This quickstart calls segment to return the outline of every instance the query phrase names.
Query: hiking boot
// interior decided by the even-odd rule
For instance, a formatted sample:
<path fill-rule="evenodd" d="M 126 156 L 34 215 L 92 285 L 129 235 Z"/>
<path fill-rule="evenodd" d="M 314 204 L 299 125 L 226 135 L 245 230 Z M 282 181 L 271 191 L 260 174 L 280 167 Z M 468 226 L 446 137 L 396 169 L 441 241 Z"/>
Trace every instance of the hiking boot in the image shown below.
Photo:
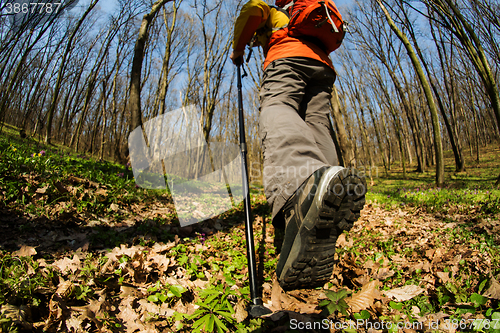
<path fill-rule="evenodd" d="M 284 239 L 276 271 L 281 287 L 285 290 L 320 287 L 330 280 L 334 264 L 335 244 L 338 236 L 345 230 L 350 230 L 355 222 L 359 217 L 365 202 L 366 182 L 363 176 L 359 175 L 357 170 L 336 166 L 320 168 L 307 179 L 287 202 L 282 210 L 286 224 Z"/>
<path fill-rule="evenodd" d="M 275 253 L 280 255 L 282 247 L 285 235 L 285 228 L 281 228 L 275 227 L 274 230 L 275 232 L 274 237 L 274 241 Z"/>

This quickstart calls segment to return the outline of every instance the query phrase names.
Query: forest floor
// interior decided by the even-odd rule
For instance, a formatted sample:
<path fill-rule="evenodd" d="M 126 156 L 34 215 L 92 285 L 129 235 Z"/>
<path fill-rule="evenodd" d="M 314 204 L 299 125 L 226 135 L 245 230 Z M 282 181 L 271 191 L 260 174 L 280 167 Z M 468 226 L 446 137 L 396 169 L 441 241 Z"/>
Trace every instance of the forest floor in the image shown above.
<path fill-rule="evenodd" d="M 249 319 L 246 309 L 249 299 L 243 211 L 241 206 L 210 220 L 186 227 L 180 227 L 170 195 L 167 191 L 144 190 L 135 186 L 131 170 L 127 167 L 78 155 L 60 146 L 44 146 L 32 139 L 20 139 L 7 125 L 0 137 L 0 332 L 175 332 L 179 331 L 282 332 L 417 332 L 456 332 L 461 331 L 500 332 L 500 191 L 492 186 L 500 172 L 500 150 L 496 145 L 483 148 L 479 163 L 467 158 L 467 172 L 454 173 L 452 156 L 447 156 L 447 176 L 445 188 L 433 187 L 434 174 L 409 172 L 405 180 L 396 165 L 387 176 L 381 171 L 374 174 L 362 215 L 351 231 L 340 236 L 337 243 L 337 261 L 330 281 L 322 288 L 284 292 L 276 282 L 274 271 L 277 257 L 273 243 L 273 231 L 268 207 L 261 189 L 252 189 L 252 204 L 258 268 L 264 304 L 274 312 L 264 318 Z"/>

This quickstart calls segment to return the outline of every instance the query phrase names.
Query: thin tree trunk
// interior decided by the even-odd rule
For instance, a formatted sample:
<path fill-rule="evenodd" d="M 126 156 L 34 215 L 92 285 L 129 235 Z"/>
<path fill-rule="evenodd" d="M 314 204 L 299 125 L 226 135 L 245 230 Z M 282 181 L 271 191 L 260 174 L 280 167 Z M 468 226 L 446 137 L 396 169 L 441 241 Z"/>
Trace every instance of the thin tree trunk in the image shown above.
<path fill-rule="evenodd" d="M 141 82 L 142 68 L 145 51 L 146 42 L 148 38 L 150 25 L 158 12 L 166 3 L 173 0 L 158 0 L 153 4 L 150 12 L 144 15 L 138 35 L 134 50 L 134 54 L 132 64 L 130 83 L 130 90 L 129 105 L 131 116 L 131 120 L 129 130 L 129 132 L 138 127 L 142 126 L 141 101 Z"/>
<path fill-rule="evenodd" d="M 411 60 L 417 74 L 419 78 L 425 93 L 431 114 L 433 129 L 434 140 L 436 156 L 436 185 L 439 187 L 443 186 L 444 182 L 444 160 L 440 127 L 438 113 L 435 105 L 430 86 L 426 78 L 419 61 L 406 35 L 396 26 L 389 13 L 383 4 L 381 0 L 377 0 L 391 28 L 398 37 L 403 43 Z"/>
<path fill-rule="evenodd" d="M 354 156 L 352 145 L 348 138 L 348 133 L 347 135 L 345 124 L 340 108 L 340 101 L 337 88 L 333 86 L 331 102 L 332 109 L 331 110 L 332 114 L 335 124 L 336 133 L 341 151 L 342 158 L 344 163 L 344 167 L 353 166 Z"/>
<path fill-rule="evenodd" d="M 73 41 L 79 29 L 88 15 L 96 5 L 99 0 L 94 0 L 89 6 L 77 23 L 67 42 L 66 48 L 63 54 L 54 91 L 52 98 L 52 101 L 49 108 L 47 116 L 45 143 L 50 144 L 50 141 L 52 126 L 53 115 L 57 105 L 62 82 L 65 69 L 67 64 L 66 60 L 72 50 L 73 45 Z"/>

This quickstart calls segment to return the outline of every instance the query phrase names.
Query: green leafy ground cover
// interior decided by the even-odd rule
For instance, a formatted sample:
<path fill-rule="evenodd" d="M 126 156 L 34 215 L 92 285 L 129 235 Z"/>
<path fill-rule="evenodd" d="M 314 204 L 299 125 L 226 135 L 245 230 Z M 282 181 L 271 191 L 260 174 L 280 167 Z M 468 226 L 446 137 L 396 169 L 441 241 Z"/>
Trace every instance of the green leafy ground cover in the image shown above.
<path fill-rule="evenodd" d="M 249 300 L 242 206 L 238 207 L 213 219 L 188 227 L 180 228 L 169 192 L 144 190 L 136 187 L 129 168 L 75 154 L 61 147 L 45 147 L 30 139 L 21 140 L 8 127 L 0 137 L 0 305 L 0 331 L 11 332 L 227 332 L 307 332 L 332 331 L 363 332 L 373 329 L 389 332 L 436 331 L 500 332 L 500 310 L 499 191 L 491 187 L 500 169 L 495 163 L 500 155 L 498 148 L 487 148 L 479 165 L 469 161 L 466 173 L 454 174 L 450 157 L 446 187 L 439 189 L 432 187 L 433 174 L 410 174 L 404 180 L 395 166 L 389 176 L 375 178 L 367 198 L 369 202 L 352 231 L 339 237 L 336 266 L 331 281 L 322 288 L 284 292 L 275 281 L 274 270 L 277 259 L 268 207 L 260 189 L 253 190 L 252 199 L 258 267 L 264 302 L 274 313 L 266 318 L 250 319 L 245 310 Z"/>

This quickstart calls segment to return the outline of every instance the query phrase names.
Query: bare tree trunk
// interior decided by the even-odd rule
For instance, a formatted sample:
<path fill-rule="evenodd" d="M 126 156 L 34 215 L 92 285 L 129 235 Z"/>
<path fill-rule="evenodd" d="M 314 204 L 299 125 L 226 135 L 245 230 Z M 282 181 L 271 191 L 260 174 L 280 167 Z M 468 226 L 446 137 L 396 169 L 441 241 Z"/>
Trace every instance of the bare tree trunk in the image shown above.
<path fill-rule="evenodd" d="M 143 16 L 143 18 L 134 50 L 134 57 L 133 55 L 130 83 L 130 90 L 129 105 L 131 116 L 129 131 L 130 132 L 134 129 L 142 125 L 141 102 L 141 81 L 143 58 L 144 60 L 145 47 L 148 36 L 149 29 L 152 22 L 159 10 L 168 2 L 173 0 L 157 0 L 152 6 L 151 11 Z"/>
<path fill-rule="evenodd" d="M 178 1 L 173 1 L 172 21 L 169 27 L 166 17 L 166 14 L 164 14 L 164 21 L 167 31 L 167 35 L 165 47 L 165 51 L 161 75 L 162 75 L 159 85 L 158 103 L 158 107 L 155 106 L 154 110 L 158 110 L 156 115 L 162 115 L 165 111 L 165 100 L 171 79 L 170 76 L 172 57 L 174 35 L 174 31 L 176 27 L 177 21 L 177 12 L 182 0 Z"/>
<path fill-rule="evenodd" d="M 375 77 L 378 83 L 384 94 L 387 105 L 388 103 L 388 108 L 393 119 L 395 128 L 396 130 L 396 134 L 399 145 L 402 163 L 403 177 L 406 178 L 406 169 L 404 149 L 402 129 L 399 121 L 395 111 L 395 108 L 388 90 L 383 81 L 381 76 L 380 71 L 377 67 L 374 67 L 375 73 Z M 394 77 L 393 80 L 393 84 L 398 81 L 394 82 Z"/>
<path fill-rule="evenodd" d="M 386 159 L 386 156 L 384 152 L 382 141 L 380 133 L 378 126 L 378 122 L 374 114 L 373 109 L 370 104 L 368 96 L 365 95 L 368 111 L 369 109 L 370 117 L 371 117 L 375 133 L 378 146 L 379 150 L 379 153 L 381 156 L 384 167 L 385 172 L 387 175 L 388 171 Z"/>
<path fill-rule="evenodd" d="M 92 10 L 95 7 L 99 0 L 94 0 L 89 6 L 77 23 L 75 27 L 68 40 L 65 51 L 64 51 L 59 70 L 55 88 L 54 87 L 54 92 L 52 97 L 52 101 L 49 108 L 47 116 L 45 143 L 50 144 L 50 139 L 52 127 L 52 123 L 54 112 L 56 108 L 58 101 L 61 85 L 63 78 L 64 72 L 67 64 L 66 60 L 72 50 L 73 46 L 73 41 L 80 27 L 85 19 Z"/>
<path fill-rule="evenodd" d="M 381 0 L 376 0 L 384 13 L 391 28 L 404 45 L 410 58 L 424 90 L 431 114 L 433 129 L 434 140 L 436 156 L 436 186 L 441 187 L 444 183 L 444 160 L 440 127 L 438 114 L 437 111 L 429 84 L 418 59 L 406 35 L 396 26 L 389 13 L 383 4 Z"/>
<path fill-rule="evenodd" d="M 351 142 L 349 141 L 347 133 L 345 127 L 345 123 L 342 114 L 340 110 L 340 102 L 337 89 L 334 85 L 333 88 L 331 102 L 332 109 L 331 109 L 333 117 L 335 124 L 336 133 L 341 151 L 342 158 L 344 162 L 344 167 L 354 166 L 352 164 L 354 160 L 354 155 Z"/>

